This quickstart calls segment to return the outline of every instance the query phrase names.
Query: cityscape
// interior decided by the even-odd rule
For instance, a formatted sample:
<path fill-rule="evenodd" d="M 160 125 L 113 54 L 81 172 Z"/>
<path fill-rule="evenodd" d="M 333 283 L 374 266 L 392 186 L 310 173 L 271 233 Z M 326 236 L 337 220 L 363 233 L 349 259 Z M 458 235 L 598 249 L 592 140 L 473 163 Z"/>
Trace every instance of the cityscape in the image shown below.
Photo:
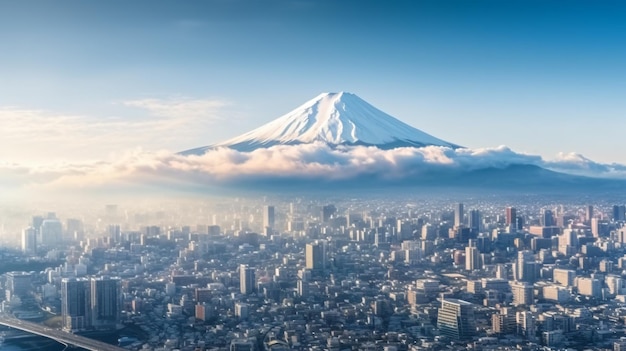
<path fill-rule="evenodd" d="M 626 156 L 623 145 L 626 122 L 626 3 L 609 0 L 473 0 L 106 0 L 0 0 L 0 351 L 626 351 Z"/>
<path fill-rule="evenodd" d="M 141 212 L 110 203 L 84 217 L 62 217 L 53 212 L 33 215 L 17 239 L 2 252 L 4 264 L 41 269 L 4 272 L 2 282 L 6 294 L 2 306 L 2 325 L 17 319 L 47 328 L 103 340 L 126 350 L 431 350 L 451 349 L 503 350 L 576 349 L 618 349 L 625 346 L 626 284 L 622 274 L 626 263 L 626 205 L 602 202 L 559 204 L 549 197 L 528 198 L 507 206 L 501 200 L 476 198 L 462 204 L 427 198 L 357 198 L 329 203 L 316 199 L 297 198 L 293 200 L 265 197 L 253 199 L 234 198 L 182 206 L 176 203 Z M 26 336 L 10 329 L 3 332 L 4 344 L 20 341 Z"/>

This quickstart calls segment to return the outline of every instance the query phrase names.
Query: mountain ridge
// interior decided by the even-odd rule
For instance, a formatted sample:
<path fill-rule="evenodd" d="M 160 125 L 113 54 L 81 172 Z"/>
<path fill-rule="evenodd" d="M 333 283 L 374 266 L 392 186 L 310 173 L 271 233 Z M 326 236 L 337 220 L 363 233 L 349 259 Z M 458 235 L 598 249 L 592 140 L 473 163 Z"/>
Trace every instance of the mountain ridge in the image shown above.
<path fill-rule="evenodd" d="M 460 146 L 435 137 L 409 125 L 380 110 L 354 94 L 346 92 L 337 93 L 323 93 L 308 101 L 286 114 L 255 129 L 241 135 L 216 144 L 183 151 L 182 154 L 202 154 L 208 150 L 220 147 L 225 147 L 241 151 L 251 151 L 258 148 L 265 148 L 277 145 L 293 145 L 320 142 L 333 146 L 342 145 L 351 145 L 374 146 L 383 149 L 390 149 L 402 147 L 444 146 L 454 148 L 460 148 Z"/>

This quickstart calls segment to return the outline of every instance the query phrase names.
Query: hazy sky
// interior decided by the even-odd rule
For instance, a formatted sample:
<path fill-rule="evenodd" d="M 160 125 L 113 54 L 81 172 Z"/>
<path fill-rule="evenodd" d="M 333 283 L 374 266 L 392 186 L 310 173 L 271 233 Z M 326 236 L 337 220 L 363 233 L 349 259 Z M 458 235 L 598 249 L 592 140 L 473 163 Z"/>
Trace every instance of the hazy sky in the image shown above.
<path fill-rule="evenodd" d="M 133 149 L 178 151 L 216 142 L 243 133 L 283 114 L 325 91 L 351 91 L 385 112 L 440 138 L 472 148 L 506 145 L 517 151 L 552 157 L 559 152 L 578 152 L 596 161 L 626 163 L 623 145 L 626 127 L 626 5 L 618 1 L 392 1 L 344 0 L 62 1 L 0 0 L 0 160 L 7 162 L 38 162 L 112 159 Z"/>

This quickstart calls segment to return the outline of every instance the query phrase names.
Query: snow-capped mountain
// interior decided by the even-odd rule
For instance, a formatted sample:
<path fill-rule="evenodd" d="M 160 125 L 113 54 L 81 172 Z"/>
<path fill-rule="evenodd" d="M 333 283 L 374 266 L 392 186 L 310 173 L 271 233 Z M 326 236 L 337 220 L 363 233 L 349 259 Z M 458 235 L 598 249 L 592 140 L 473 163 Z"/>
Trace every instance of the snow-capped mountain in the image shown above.
<path fill-rule="evenodd" d="M 184 151 L 182 154 L 204 154 L 207 150 L 219 147 L 226 147 L 242 151 L 246 151 L 278 145 L 290 145 L 320 142 L 332 145 L 358 145 L 375 146 L 382 149 L 389 149 L 408 146 L 419 147 L 432 145 L 458 148 L 458 145 L 439 139 L 409 125 L 391 116 L 376 108 L 354 94 L 343 92 L 337 93 L 323 93 L 312 99 L 290 112 L 262 126 L 244 134 L 217 144 Z"/>

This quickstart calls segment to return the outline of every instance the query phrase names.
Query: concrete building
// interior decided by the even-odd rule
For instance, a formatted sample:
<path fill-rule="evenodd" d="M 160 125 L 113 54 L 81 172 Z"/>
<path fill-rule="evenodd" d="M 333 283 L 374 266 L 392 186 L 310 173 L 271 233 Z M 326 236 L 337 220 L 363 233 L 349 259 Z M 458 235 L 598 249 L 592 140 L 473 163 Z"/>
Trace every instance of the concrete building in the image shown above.
<path fill-rule="evenodd" d="M 326 241 L 317 241 L 306 245 L 305 257 L 306 269 L 308 269 L 317 272 L 322 272 L 326 270 L 327 263 L 326 246 Z"/>
<path fill-rule="evenodd" d="M 448 337 L 453 340 L 460 340 L 469 338 L 475 334 L 475 327 L 474 308 L 473 304 L 463 300 L 444 298 L 438 312 L 437 327 L 439 328 L 440 334 Z"/>
<path fill-rule="evenodd" d="M 90 283 L 88 279 L 82 278 L 64 278 L 61 282 L 61 295 L 62 317 L 62 326 L 64 330 L 69 331 L 83 330 L 91 326 L 91 322 Z"/>
<path fill-rule="evenodd" d="M 513 295 L 513 305 L 518 306 L 523 305 L 528 306 L 532 305 L 534 301 L 533 287 L 534 286 L 526 282 L 513 282 L 509 285 L 511 285 L 511 291 Z"/>
<path fill-rule="evenodd" d="M 91 308 L 92 326 L 101 329 L 107 329 L 114 328 L 119 323 L 121 308 L 121 280 L 116 278 L 102 277 L 91 278 Z"/>
<path fill-rule="evenodd" d="M 34 227 L 29 227 L 24 229 L 22 233 L 21 244 L 22 251 L 25 253 L 29 253 L 31 254 L 36 252 L 37 248 L 37 232 Z"/>
<path fill-rule="evenodd" d="M 255 285 L 256 281 L 255 274 L 255 269 L 251 268 L 246 265 L 242 264 L 240 267 L 240 292 L 243 294 L 250 294 L 255 291 Z"/>

